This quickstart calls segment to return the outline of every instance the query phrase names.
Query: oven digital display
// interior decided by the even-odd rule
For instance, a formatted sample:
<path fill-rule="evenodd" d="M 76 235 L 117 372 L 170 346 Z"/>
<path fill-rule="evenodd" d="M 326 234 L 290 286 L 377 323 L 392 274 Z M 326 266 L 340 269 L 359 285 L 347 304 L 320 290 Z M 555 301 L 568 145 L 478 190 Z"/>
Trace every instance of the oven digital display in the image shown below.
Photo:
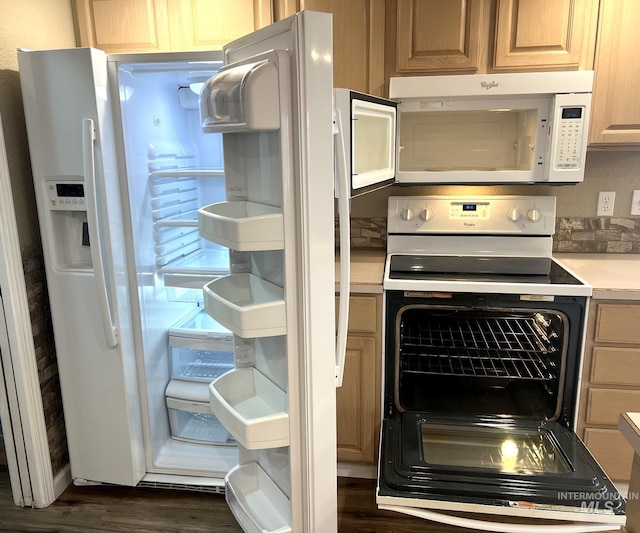
<path fill-rule="evenodd" d="M 451 202 L 450 207 L 450 220 L 457 220 L 469 219 L 480 220 L 486 220 L 490 218 L 490 202 L 477 202 L 473 203 L 469 202 Z"/>

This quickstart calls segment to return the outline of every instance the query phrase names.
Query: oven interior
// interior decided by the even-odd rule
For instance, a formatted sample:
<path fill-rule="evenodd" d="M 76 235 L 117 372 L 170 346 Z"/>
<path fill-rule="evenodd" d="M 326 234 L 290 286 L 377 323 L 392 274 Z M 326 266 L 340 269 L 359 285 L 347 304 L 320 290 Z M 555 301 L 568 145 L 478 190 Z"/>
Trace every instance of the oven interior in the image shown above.
<path fill-rule="evenodd" d="M 548 307 L 537 302 L 503 301 L 488 301 L 484 297 L 470 296 L 465 302 L 432 302 L 422 298 L 396 299 L 392 325 L 388 322 L 387 348 L 392 350 L 393 362 L 387 353 L 387 396 L 393 390 L 393 406 L 387 406 L 399 412 L 414 412 L 462 416 L 559 421 L 569 428 L 573 411 L 580 338 L 578 325 L 583 306 L 570 302 L 555 302 Z M 393 374 L 392 383 L 388 372 Z"/>

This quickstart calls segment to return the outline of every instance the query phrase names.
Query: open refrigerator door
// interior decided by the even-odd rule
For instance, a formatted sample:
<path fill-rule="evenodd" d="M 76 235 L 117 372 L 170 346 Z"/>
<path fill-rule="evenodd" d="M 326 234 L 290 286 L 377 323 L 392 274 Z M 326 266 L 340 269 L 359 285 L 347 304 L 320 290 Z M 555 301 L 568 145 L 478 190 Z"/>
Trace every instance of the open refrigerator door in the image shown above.
<path fill-rule="evenodd" d="M 209 384 L 211 410 L 238 443 L 239 463 L 225 478 L 227 501 L 245 532 L 335 531 L 337 526 L 335 422 L 335 392 L 334 249 L 331 16 L 306 11 L 225 46 L 225 66 L 204 86 L 200 102 L 203 131 L 223 134 L 226 201 L 199 209 L 200 235 L 230 250 L 230 274 L 208 283 L 204 289 L 204 307 L 208 314 L 234 334 L 234 368 Z"/>

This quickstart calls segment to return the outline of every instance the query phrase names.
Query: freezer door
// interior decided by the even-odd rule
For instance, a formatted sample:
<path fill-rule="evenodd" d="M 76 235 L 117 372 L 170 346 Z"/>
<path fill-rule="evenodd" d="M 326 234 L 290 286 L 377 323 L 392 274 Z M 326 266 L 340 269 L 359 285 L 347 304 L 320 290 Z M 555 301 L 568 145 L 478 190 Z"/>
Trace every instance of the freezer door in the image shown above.
<path fill-rule="evenodd" d="M 107 65 L 105 53 L 84 47 L 80 49 L 19 52 L 20 76 L 53 325 L 72 475 L 75 479 L 133 485 L 139 481 L 145 471 L 139 402 L 125 267 L 123 230 L 107 85 Z"/>
<path fill-rule="evenodd" d="M 595 531 L 613 529 L 624 522 L 625 502 L 613 484 L 574 432 L 554 422 L 482 420 L 455 419 L 427 414 L 406 412 L 393 414 L 383 424 L 377 495 L 378 507 L 472 528 L 470 521 L 433 511 L 450 511 L 586 523 L 583 530 L 572 524 L 572 531 Z M 494 523 L 490 517 L 481 520 L 488 531 L 527 531 L 526 526 Z M 531 527 L 545 528 L 539 524 Z"/>
<path fill-rule="evenodd" d="M 354 197 L 393 184 L 396 176 L 396 102 L 345 89 L 334 89 L 334 95 L 337 135 L 336 150 L 339 162 L 341 153 L 345 154 L 345 169 L 350 187 L 350 196 Z M 339 167 L 336 172 L 342 172 Z"/>

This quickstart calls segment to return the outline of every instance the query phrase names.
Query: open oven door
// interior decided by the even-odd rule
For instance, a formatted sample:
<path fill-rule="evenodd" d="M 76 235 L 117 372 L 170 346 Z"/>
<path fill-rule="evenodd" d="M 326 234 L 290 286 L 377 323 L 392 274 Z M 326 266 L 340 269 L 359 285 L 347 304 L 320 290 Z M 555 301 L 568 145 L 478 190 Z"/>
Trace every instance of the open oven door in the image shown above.
<path fill-rule="evenodd" d="M 625 521 L 625 502 L 613 484 L 575 433 L 555 422 L 518 421 L 495 418 L 472 419 L 393 410 L 383 421 L 377 492 L 378 507 L 442 523 L 479 530 L 514 533 L 537 532 L 585 532 L 617 530 Z M 512 523 L 504 516 L 542 519 L 554 521 L 534 524 L 514 518 Z M 479 520 L 477 514 L 502 516 L 497 522 L 492 516 Z M 476 516 L 460 516 L 460 513 L 472 513 Z"/>

